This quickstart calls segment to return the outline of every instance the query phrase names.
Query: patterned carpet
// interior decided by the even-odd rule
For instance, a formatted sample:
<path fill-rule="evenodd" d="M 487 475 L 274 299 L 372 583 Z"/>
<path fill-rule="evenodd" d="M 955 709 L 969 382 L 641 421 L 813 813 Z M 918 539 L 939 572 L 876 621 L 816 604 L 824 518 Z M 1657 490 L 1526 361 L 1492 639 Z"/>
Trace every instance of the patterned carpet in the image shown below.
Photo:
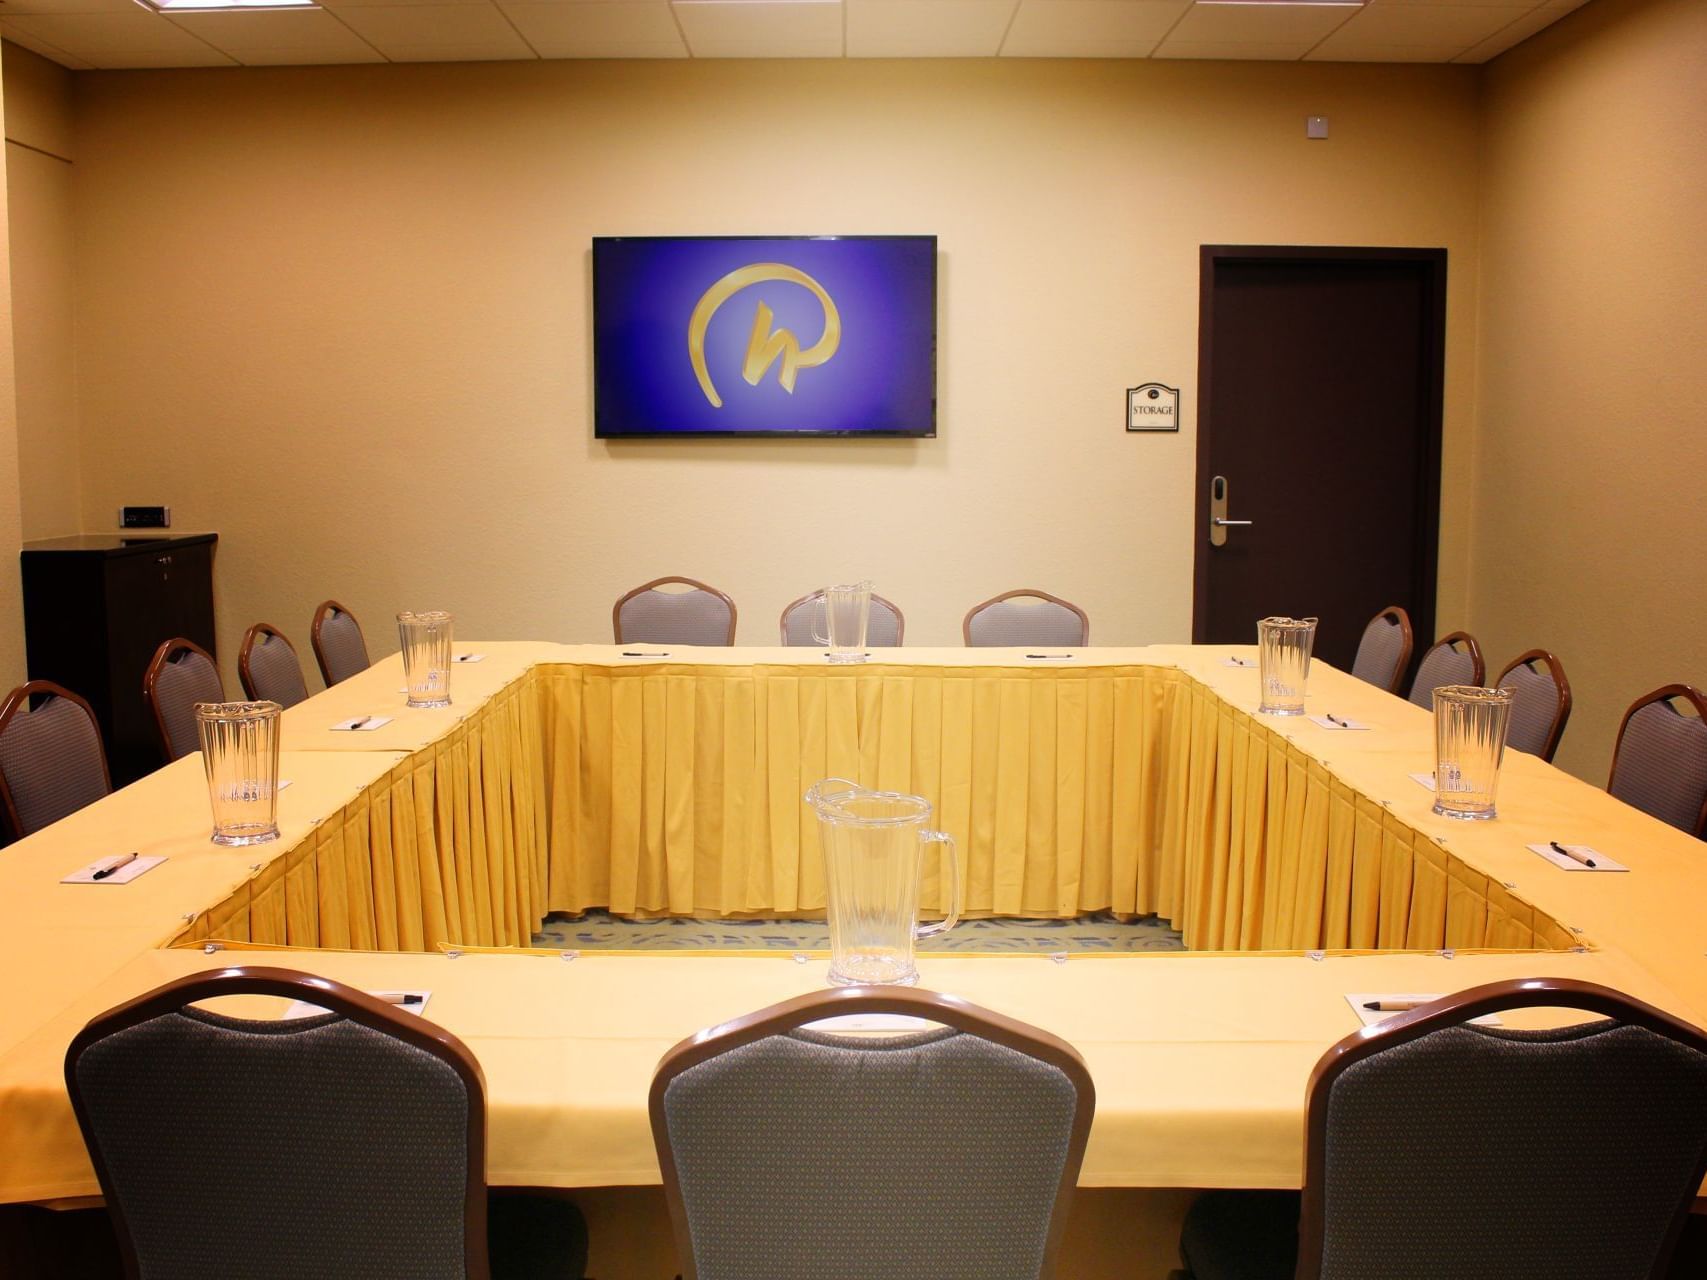
<path fill-rule="evenodd" d="M 678 918 L 644 921 L 626 919 L 592 909 L 578 916 L 552 915 L 532 940 L 535 947 L 563 950 L 759 950 L 824 951 L 829 947 L 828 926 L 821 920 L 743 920 Z M 997 918 L 964 921 L 944 935 L 920 944 L 924 950 L 1017 953 L 1183 951 L 1182 936 L 1157 916 L 1124 922 L 1105 912 L 1064 920 Z"/>

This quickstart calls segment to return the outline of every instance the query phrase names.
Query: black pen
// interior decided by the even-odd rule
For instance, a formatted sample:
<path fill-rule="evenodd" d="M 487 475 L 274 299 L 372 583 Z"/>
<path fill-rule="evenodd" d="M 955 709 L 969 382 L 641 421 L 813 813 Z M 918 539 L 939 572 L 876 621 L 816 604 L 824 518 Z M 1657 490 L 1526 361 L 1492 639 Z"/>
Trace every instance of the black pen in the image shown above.
<path fill-rule="evenodd" d="M 1404 1012 L 1413 1010 L 1433 1001 L 1418 999 L 1389 999 L 1362 1002 L 1364 1010 L 1379 1012 Z"/>
<path fill-rule="evenodd" d="M 397 1005 L 415 1005 L 423 1002 L 423 995 L 415 993 L 387 993 L 385 994 L 378 994 L 374 997 L 386 1003 Z"/>
<path fill-rule="evenodd" d="M 358 730 L 371 721 L 372 717 L 370 714 L 357 719 L 353 720 L 345 727 L 347 731 L 354 731 Z"/>
<path fill-rule="evenodd" d="M 1347 722 L 1335 717 L 1333 714 L 1329 713 L 1324 716 L 1330 722 L 1343 728 L 1348 728 L 1352 727 Z"/>
<path fill-rule="evenodd" d="M 92 879 L 97 881 L 102 880 L 112 875 L 139 857 L 139 853 L 134 851 L 119 858 L 93 873 Z"/>
<path fill-rule="evenodd" d="M 1561 854 L 1591 868 L 1595 868 L 1597 864 L 1594 860 L 1562 845 L 1556 841 L 1549 841 L 1549 847 Z"/>
<path fill-rule="evenodd" d="M 671 655 L 667 652 L 661 652 L 657 653 L 633 651 L 623 651 L 621 656 L 628 657 L 667 657 Z"/>
<path fill-rule="evenodd" d="M 1067 653 L 1057 654 L 1035 653 L 1028 653 L 1024 655 L 1027 659 L 1071 659 L 1074 655 Z"/>

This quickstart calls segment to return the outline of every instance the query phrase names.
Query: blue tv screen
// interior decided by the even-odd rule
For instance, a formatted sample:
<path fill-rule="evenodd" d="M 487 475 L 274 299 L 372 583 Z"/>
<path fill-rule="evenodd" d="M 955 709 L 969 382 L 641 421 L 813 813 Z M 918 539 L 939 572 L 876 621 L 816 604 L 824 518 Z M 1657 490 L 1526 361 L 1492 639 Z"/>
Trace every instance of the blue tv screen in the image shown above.
<path fill-rule="evenodd" d="M 935 435 L 936 240 L 934 236 L 817 237 L 612 237 L 593 240 L 595 434 L 596 438 L 769 436 L 930 437 Z"/>

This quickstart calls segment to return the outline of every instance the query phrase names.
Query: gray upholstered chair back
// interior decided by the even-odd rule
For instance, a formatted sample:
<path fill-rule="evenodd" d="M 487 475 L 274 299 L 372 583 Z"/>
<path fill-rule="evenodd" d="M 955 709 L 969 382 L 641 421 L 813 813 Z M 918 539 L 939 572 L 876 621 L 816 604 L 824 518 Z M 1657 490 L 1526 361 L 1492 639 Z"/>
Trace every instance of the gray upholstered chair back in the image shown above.
<path fill-rule="evenodd" d="M 461 1280 L 485 1276 L 483 1088 L 465 1048 L 429 1024 L 391 1030 L 377 1013 L 353 1017 L 337 1010 L 291 1021 L 246 1021 L 188 1006 L 188 1000 L 257 989 L 227 976 L 175 982 L 91 1023 L 66 1054 L 66 1081 L 116 1226 L 140 1277 L 381 1277 L 399 1280 Z M 465 1064 L 428 1044 L 435 1037 L 457 1047 Z M 173 1000 L 170 991 L 196 983 L 210 990 Z M 317 1002 L 327 997 L 306 986 L 289 993 Z M 378 1002 L 332 983 L 345 997 Z M 471 1209 L 481 1237 L 470 1241 Z"/>
<path fill-rule="evenodd" d="M 1485 667 L 1476 641 L 1466 633 L 1457 632 L 1440 639 L 1424 656 L 1409 696 L 1411 702 L 1426 709 L 1432 709 L 1432 694 L 1436 688 L 1446 685 L 1480 685 L 1485 675 Z"/>
<path fill-rule="evenodd" d="M 666 1058 L 652 1091 L 653 1123 L 687 1280 L 851 1280 L 909 1280 L 926 1275 L 1026 1280 L 1052 1275 L 1055 1247 L 1094 1105 L 1088 1073 L 1069 1047 L 1052 1060 L 954 1025 L 878 1037 L 827 1033 L 794 1025 L 723 1047 L 687 1042 Z M 822 995 L 789 1003 L 819 1002 L 809 1018 L 864 1011 L 856 1002 L 833 1006 Z M 676 1071 L 670 1063 L 685 1050 L 703 1059 Z"/>
<path fill-rule="evenodd" d="M 145 681 L 145 691 L 154 709 L 165 759 L 170 762 L 199 750 L 199 736 L 194 708 L 197 703 L 225 701 L 222 680 L 210 655 L 188 640 L 177 639 L 165 642 L 157 652 Z"/>
<path fill-rule="evenodd" d="M 1562 667 L 1552 655 L 1540 650 L 1532 650 L 1512 662 L 1496 679 L 1494 686 L 1509 689 L 1512 695 L 1512 708 L 1507 743 L 1508 747 L 1551 760 L 1571 709 L 1571 691 Z"/>
<path fill-rule="evenodd" d="M 794 647 L 812 647 L 818 644 L 813 635 L 814 627 L 823 635 L 826 625 L 823 604 L 814 594 L 791 603 L 783 612 L 780 621 L 782 645 Z M 866 643 L 873 647 L 900 647 L 904 633 L 904 619 L 899 608 L 885 599 L 874 594 L 870 598 Z"/>
<path fill-rule="evenodd" d="M 619 599 L 612 614 L 616 642 L 716 646 L 733 645 L 737 610 L 728 596 L 705 584 L 687 578 L 659 578 L 632 591 Z M 681 590 L 663 590 L 674 585 L 686 588 Z"/>
<path fill-rule="evenodd" d="M 1668 686 L 1642 698 L 1627 712 L 1618 740 L 1608 787 L 1612 795 L 1674 826 L 1697 835 L 1707 835 L 1707 717 L 1707 700 L 1689 686 Z"/>
<path fill-rule="evenodd" d="M 34 681 L 15 690 L 0 707 L 0 788 L 4 793 L 9 824 L 18 838 L 29 835 L 105 796 L 112 789 L 99 730 L 91 708 L 77 696 L 47 681 Z M 41 698 L 32 710 L 31 697 Z"/>
<path fill-rule="evenodd" d="M 360 625 L 353 614 L 335 601 L 325 601 L 316 611 L 312 631 L 312 642 L 325 684 L 329 687 L 361 672 L 371 665 Z"/>
<path fill-rule="evenodd" d="M 1412 634 L 1408 617 L 1402 607 L 1392 606 L 1373 617 L 1367 625 L 1359 643 L 1351 670 L 1352 675 L 1387 691 L 1397 693 L 1412 647 Z"/>
<path fill-rule="evenodd" d="M 1001 595 L 974 607 L 966 616 L 963 626 L 965 644 L 975 647 L 1044 646 L 1084 646 L 1089 642 L 1089 620 L 1082 610 L 1066 601 L 1039 591 L 1023 589 Z"/>
<path fill-rule="evenodd" d="M 1707 1040 L 1692 1028 L 1657 1029 L 1666 1016 L 1603 988 L 1561 983 L 1594 993 L 1611 1016 L 1548 1032 L 1454 1025 L 1491 1009 L 1555 1003 L 1585 1009 L 1574 1000 L 1528 999 L 1520 988 L 1550 980 L 1477 989 L 1510 993 L 1504 1003 L 1468 1000 L 1462 1014 L 1421 1015 L 1420 1026 L 1443 1016 L 1447 1022 L 1415 1036 L 1395 1026 L 1396 1042 L 1385 1046 L 1384 1033 L 1358 1038 L 1348 1066 L 1329 1066 L 1349 1041 L 1329 1052 L 1313 1082 L 1299 1280 L 1411 1280 L 1424 1276 L 1471 1280 L 1533 1280 L 1564 1275 L 1610 1280 L 1652 1280 L 1707 1166 Z"/>
<path fill-rule="evenodd" d="M 249 699 L 272 701 L 287 709 L 305 700 L 308 694 L 304 677 L 295 650 L 280 632 L 266 624 L 255 624 L 246 635 L 239 661 L 240 677 Z"/>

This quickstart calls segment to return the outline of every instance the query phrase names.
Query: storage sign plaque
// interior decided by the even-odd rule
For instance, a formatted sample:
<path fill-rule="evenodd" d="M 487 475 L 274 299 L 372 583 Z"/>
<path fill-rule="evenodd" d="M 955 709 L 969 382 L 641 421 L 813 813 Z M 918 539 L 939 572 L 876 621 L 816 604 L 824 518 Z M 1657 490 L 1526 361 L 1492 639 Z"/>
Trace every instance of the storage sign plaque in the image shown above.
<path fill-rule="evenodd" d="M 1179 431 L 1179 389 L 1152 382 L 1128 390 L 1127 431 Z"/>

